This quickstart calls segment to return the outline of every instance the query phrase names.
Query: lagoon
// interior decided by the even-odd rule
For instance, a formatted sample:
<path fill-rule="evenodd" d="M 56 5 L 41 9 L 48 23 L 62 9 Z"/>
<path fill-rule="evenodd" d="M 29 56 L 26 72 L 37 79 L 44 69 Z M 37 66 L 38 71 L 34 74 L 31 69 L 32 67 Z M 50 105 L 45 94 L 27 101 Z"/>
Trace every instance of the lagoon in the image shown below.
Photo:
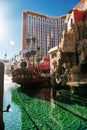
<path fill-rule="evenodd" d="M 4 110 L 9 103 L 10 103 L 11 107 L 11 111 L 7 113 L 3 113 L 3 117 L 5 128 L 5 130 L 87 130 L 87 108 L 86 104 L 82 104 L 77 102 L 71 97 L 70 98 L 66 96 L 61 96 L 55 99 L 52 96 L 52 90 L 51 88 L 31 89 L 26 90 L 28 91 L 22 90 L 21 90 L 19 86 L 16 84 L 12 83 L 10 77 L 5 77 L 4 90 L 4 95 L 3 108 Z M 63 90 L 62 90 L 60 91 L 65 91 Z M 87 102 L 86 99 L 85 102 Z"/>

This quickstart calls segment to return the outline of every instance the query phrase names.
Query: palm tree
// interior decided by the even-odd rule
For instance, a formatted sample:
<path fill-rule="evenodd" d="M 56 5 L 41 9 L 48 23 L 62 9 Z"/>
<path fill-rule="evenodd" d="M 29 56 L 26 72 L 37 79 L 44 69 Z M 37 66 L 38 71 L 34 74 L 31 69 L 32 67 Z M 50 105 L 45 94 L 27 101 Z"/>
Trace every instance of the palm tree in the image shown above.
<path fill-rule="evenodd" d="M 36 51 L 34 49 L 34 44 L 36 40 L 36 38 L 34 37 L 30 38 L 27 38 L 26 41 L 28 45 L 28 52 L 29 50 L 29 44 L 32 44 L 32 49 L 30 53 L 33 57 L 33 68 L 34 66 L 34 55 L 36 55 Z M 30 56 L 29 54 L 28 56 Z M 29 57 L 28 58 L 29 60 Z"/>
<path fill-rule="evenodd" d="M 21 50 L 19 53 L 20 60 L 21 60 L 21 56 L 22 52 Z"/>

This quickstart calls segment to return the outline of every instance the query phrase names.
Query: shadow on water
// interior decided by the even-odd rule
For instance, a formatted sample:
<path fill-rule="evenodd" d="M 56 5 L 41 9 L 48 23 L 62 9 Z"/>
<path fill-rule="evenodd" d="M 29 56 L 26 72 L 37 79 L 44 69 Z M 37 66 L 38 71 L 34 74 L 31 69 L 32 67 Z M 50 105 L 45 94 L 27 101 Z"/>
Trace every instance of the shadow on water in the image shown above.
<path fill-rule="evenodd" d="M 51 87 L 36 87 L 38 86 L 34 87 L 23 87 L 21 86 L 18 90 L 19 92 L 24 93 L 28 96 L 33 98 L 44 99 L 42 100 L 50 101 L 51 99 L 51 90 L 52 92 Z"/>
<path fill-rule="evenodd" d="M 78 88 L 80 89 L 76 88 L 73 92 L 72 89 L 74 89 L 68 86 L 59 87 L 61 86 L 55 86 L 57 87 L 53 87 L 52 92 L 52 96 L 55 101 L 56 101 L 70 105 L 74 105 L 77 104 L 83 106 L 87 106 L 87 94 L 84 94 L 83 90 L 84 92 L 85 90 L 87 93 L 86 89 L 87 91 L 87 88 L 84 90 L 84 86 L 83 88 Z"/>
<path fill-rule="evenodd" d="M 11 88 L 11 84 L 8 83 L 8 88 L 5 84 L 4 106 L 9 103 L 11 104 L 11 107 L 12 111 L 8 113 L 4 113 L 4 119 L 6 130 L 31 130 L 29 129 L 36 130 L 59 130 L 66 130 L 69 128 L 72 130 L 77 130 L 81 125 L 81 129 L 87 127 L 87 125 L 85 121 L 87 119 L 86 108 L 87 107 L 82 106 L 78 106 L 78 105 L 74 103 L 74 104 L 71 105 L 69 101 L 68 103 L 65 96 L 65 99 L 60 92 L 56 90 L 56 91 L 51 87 L 50 86 L 46 88 L 47 87 L 37 87 L 39 86 L 31 87 L 20 87 L 12 86 Z M 7 78 L 7 82 L 9 81 Z M 75 104 L 75 107 L 74 105 Z"/>
<path fill-rule="evenodd" d="M 51 101 L 51 99 L 52 99 L 59 102 L 68 104 L 72 105 L 74 104 L 78 104 L 83 106 L 87 106 L 87 96 L 82 95 L 84 96 L 82 96 L 76 95 L 72 93 L 71 92 L 69 87 L 66 88 L 68 89 L 61 88 L 63 89 L 57 89 L 53 87 L 37 87 L 39 86 L 34 87 L 30 86 L 32 87 L 20 86 L 22 87 L 18 88 L 18 91 L 25 94 L 30 97 L 35 98 L 42 99 L 47 101 Z"/>
<path fill-rule="evenodd" d="M 32 98 L 42 99 L 46 101 L 51 101 L 51 99 L 52 99 L 59 102 L 63 103 L 63 102 L 68 104 L 72 104 L 76 102 L 73 102 L 73 98 L 70 96 L 68 96 L 68 97 L 59 92 L 60 91 L 51 86 L 46 87 L 36 86 L 38 85 L 34 86 L 22 86 L 19 88 L 18 89 L 19 92 L 23 93 Z"/>
<path fill-rule="evenodd" d="M 77 130 L 81 126 L 82 129 L 84 126 L 84 129 L 86 125 L 84 121 L 87 121 L 86 107 L 79 106 L 79 105 L 75 103 L 73 99 L 70 102 L 71 98 L 70 100 L 71 97 L 67 97 L 62 94 L 63 93 L 58 90 L 59 91 L 54 91 L 54 89 L 52 88 L 27 88 L 19 87 L 15 93 L 16 94 L 12 94 L 13 96 L 12 98 L 13 102 L 17 104 L 20 108 L 22 112 L 21 116 L 22 126 L 21 125 L 22 129 L 26 126 L 26 128 L 34 127 L 40 130 L 47 129 L 48 130 L 48 128 L 51 129 L 55 128 L 56 129 L 59 127 L 60 130 L 65 129 L 65 130 L 68 129 L 68 124 L 70 128 L 71 126 L 71 130 L 73 129 Z M 51 101 L 52 98 L 55 106 L 53 106 L 47 101 Z M 68 123 L 71 122 L 71 124 Z M 60 123 L 61 125 L 61 126 L 59 125 Z M 31 126 L 30 124 L 31 122 Z M 33 128 L 31 129 L 33 130 Z M 43 126 L 43 129 L 42 128 Z"/>

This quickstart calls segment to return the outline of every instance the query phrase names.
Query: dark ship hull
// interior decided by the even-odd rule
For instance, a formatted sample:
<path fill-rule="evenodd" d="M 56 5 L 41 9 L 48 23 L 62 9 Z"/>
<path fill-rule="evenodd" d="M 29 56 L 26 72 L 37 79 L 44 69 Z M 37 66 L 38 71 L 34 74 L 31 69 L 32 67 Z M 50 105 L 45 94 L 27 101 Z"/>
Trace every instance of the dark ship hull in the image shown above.
<path fill-rule="evenodd" d="M 15 70 L 12 72 L 12 82 L 14 82 L 21 85 L 21 86 L 36 87 L 36 86 L 39 87 L 50 87 L 51 83 L 50 85 L 50 77 L 48 76 L 44 76 L 40 74 L 41 73 L 32 70 L 31 72 L 28 68 L 19 68 Z"/>

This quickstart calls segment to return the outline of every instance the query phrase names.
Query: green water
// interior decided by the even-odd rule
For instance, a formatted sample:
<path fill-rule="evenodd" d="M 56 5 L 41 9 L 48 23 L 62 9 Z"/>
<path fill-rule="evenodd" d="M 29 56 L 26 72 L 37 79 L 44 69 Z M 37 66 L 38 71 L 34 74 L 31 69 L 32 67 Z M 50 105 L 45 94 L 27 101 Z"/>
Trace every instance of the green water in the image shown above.
<path fill-rule="evenodd" d="M 39 93 L 39 97 L 34 95 L 36 95 L 34 90 L 31 92 L 34 93 L 34 94 L 33 97 L 31 93 L 27 94 L 26 93 L 22 91 L 18 91 L 21 89 L 13 89 L 13 90 L 7 93 L 7 98 L 5 94 L 4 101 L 4 106 L 5 106 L 7 102 L 11 104 L 12 111 L 8 113 L 4 113 L 4 116 L 5 130 L 87 130 L 87 106 L 68 101 L 69 102 L 62 101 L 66 99 L 60 100 L 56 99 L 58 100 L 49 99 L 49 101 L 45 100 L 45 95 L 41 93 L 41 95 L 40 96 L 40 92 L 36 92 Z M 46 91 L 48 90 L 44 90 L 45 94 L 46 94 Z M 42 98 L 40 98 L 41 97 L 42 95 Z"/>

